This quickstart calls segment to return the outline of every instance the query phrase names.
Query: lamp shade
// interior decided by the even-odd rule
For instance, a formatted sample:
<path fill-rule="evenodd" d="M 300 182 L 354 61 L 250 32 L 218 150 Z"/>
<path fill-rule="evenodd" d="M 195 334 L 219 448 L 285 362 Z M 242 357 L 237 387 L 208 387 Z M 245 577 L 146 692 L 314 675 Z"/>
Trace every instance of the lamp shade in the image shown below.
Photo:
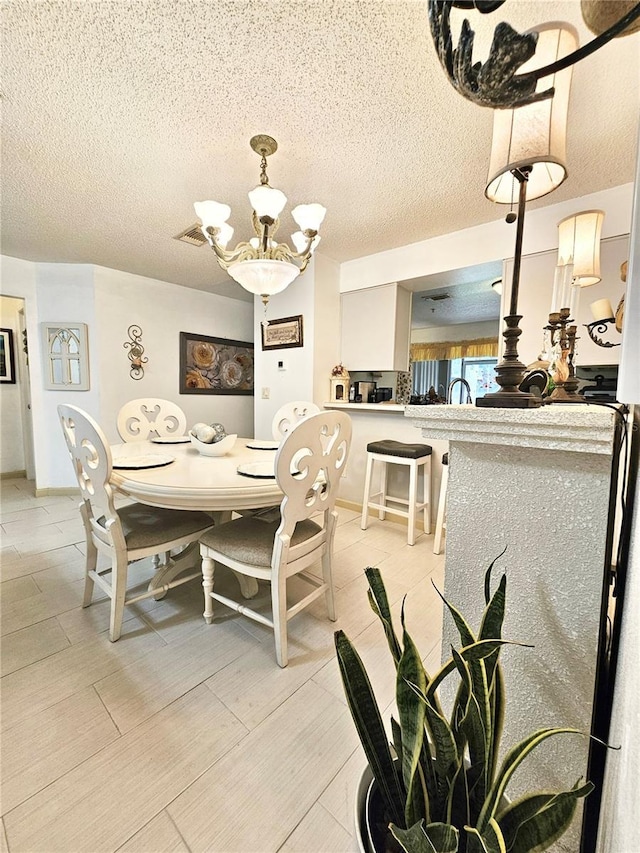
<path fill-rule="evenodd" d="M 230 215 L 231 210 L 229 206 L 215 201 L 207 200 L 208 201 L 195 202 L 194 207 L 196 214 L 201 220 L 203 228 L 212 227 L 219 227 L 226 222 Z"/>
<path fill-rule="evenodd" d="M 252 206 L 258 217 L 267 216 L 275 220 L 285 207 L 287 200 L 285 194 L 278 190 L 266 185 L 259 185 L 252 190 L 248 194 Z"/>
<path fill-rule="evenodd" d="M 254 259 L 237 262 L 230 265 L 228 269 L 229 275 L 237 282 L 248 291 L 256 295 L 271 296 L 282 291 L 301 273 L 296 265 L 283 261 Z"/>
<path fill-rule="evenodd" d="M 559 240 L 558 251 L 558 265 L 573 264 L 573 277 L 582 287 L 596 284 L 601 280 L 600 265 L 600 243 L 601 233 L 604 217 L 604 210 L 587 210 L 565 218 L 558 223 Z"/>
<path fill-rule="evenodd" d="M 326 213 L 326 208 L 318 203 L 312 203 L 310 204 L 301 204 L 295 207 L 292 211 L 292 217 L 302 232 L 309 230 L 318 231 Z"/>
<path fill-rule="evenodd" d="M 485 196 L 495 202 L 507 205 L 518 201 L 518 181 L 510 172 L 523 167 L 532 166 L 526 188 L 526 199 L 530 200 L 544 196 L 558 187 L 566 177 L 566 131 L 572 68 L 568 67 L 538 81 L 537 92 L 554 87 L 554 93 L 552 97 L 514 109 L 494 110 L 493 136 L 488 179 Z M 577 32 L 569 23 L 551 22 L 529 30 L 538 33 L 538 43 L 534 56 L 519 69 L 522 73 L 546 66 L 573 52 L 578 46 Z"/>

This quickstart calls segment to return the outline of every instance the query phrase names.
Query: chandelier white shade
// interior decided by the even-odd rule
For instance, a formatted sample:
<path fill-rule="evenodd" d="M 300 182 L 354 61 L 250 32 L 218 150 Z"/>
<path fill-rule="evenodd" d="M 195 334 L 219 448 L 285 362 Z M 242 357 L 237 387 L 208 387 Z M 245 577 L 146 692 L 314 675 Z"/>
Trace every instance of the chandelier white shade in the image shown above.
<path fill-rule="evenodd" d="M 269 297 L 281 292 L 299 275 L 298 267 L 285 261 L 251 259 L 231 264 L 228 268 L 229 275 L 243 287 L 253 293 L 258 293 L 264 297 Z M 260 291 L 253 290 L 255 282 L 259 282 Z"/>
<path fill-rule="evenodd" d="M 558 266 L 564 266 L 568 264 L 573 264 L 573 280 L 582 287 L 594 285 L 601 281 L 600 262 L 600 243 L 604 214 L 603 210 L 586 210 L 565 218 L 558 223 Z"/>
<path fill-rule="evenodd" d="M 493 136 L 488 179 L 484 195 L 492 201 L 504 204 L 518 203 L 518 184 L 511 171 L 530 166 L 526 189 L 526 199 L 531 200 L 543 196 L 557 188 L 566 179 L 566 131 L 572 68 L 568 67 L 538 81 L 537 92 L 554 88 L 554 96 L 514 109 L 494 110 Z M 577 31 L 570 24 L 553 22 L 529 30 L 538 33 L 538 44 L 533 58 L 520 67 L 523 72 L 543 67 L 564 57 L 578 47 Z"/>
<path fill-rule="evenodd" d="M 304 271 L 320 239 L 318 232 L 327 210 L 318 203 L 300 204 L 290 213 L 300 229 L 292 234 L 293 249 L 285 242 L 279 243 L 274 238 L 279 226 L 279 218 L 288 200 L 283 192 L 270 186 L 266 172 L 267 158 L 277 150 L 277 142 L 269 136 L 259 135 L 251 138 L 250 145 L 261 157 L 260 184 L 247 194 L 253 211 L 252 219 L 255 236 L 246 241 L 238 243 L 234 249 L 226 250 L 234 231 L 227 221 L 231 214 L 230 206 L 212 200 L 196 202 L 194 208 L 201 222 L 201 228 L 223 269 L 246 290 L 261 297 L 266 306 L 270 296 L 282 291 L 299 275 Z"/>

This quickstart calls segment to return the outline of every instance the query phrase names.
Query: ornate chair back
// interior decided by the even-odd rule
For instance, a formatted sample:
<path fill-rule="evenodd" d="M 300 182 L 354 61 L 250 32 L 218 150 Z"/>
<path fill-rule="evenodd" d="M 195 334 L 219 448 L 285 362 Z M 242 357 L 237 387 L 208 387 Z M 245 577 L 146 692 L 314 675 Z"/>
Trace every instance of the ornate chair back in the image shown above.
<path fill-rule="evenodd" d="M 158 398 L 139 398 L 128 402 L 120 410 L 117 417 L 117 428 L 120 436 L 124 442 L 143 441 L 159 437 L 176 436 L 184 435 L 187 425 L 186 416 L 179 406 L 171 401 Z"/>
<path fill-rule="evenodd" d="M 279 440 L 285 437 L 298 422 L 300 420 L 320 412 L 320 408 L 312 402 L 304 401 L 295 401 L 284 405 L 275 414 L 272 424 L 272 435 L 275 440 Z"/>

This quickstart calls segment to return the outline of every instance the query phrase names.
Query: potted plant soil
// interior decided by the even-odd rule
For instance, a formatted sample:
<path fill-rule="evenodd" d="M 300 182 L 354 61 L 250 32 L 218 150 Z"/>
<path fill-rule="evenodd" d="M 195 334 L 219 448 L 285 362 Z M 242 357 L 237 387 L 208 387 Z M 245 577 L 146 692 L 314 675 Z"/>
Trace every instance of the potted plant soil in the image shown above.
<path fill-rule="evenodd" d="M 501 638 L 506 598 L 506 574 L 491 595 L 491 573 L 495 560 L 484 575 L 485 608 L 479 630 L 474 633 L 462 615 L 443 598 L 460 634 L 460 646 L 433 677 L 426 674 L 421 657 L 405 625 L 403 601 L 400 636 L 396 633 L 379 569 L 366 568 L 369 602 L 381 622 L 396 669 L 396 701 L 399 719 L 391 719 L 392 744 L 389 740 L 364 665 L 352 644 L 342 631 L 335 632 L 336 650 L 347 701 L 369 764 L 359 784 L 356 829 L 362 853 L 532 853 L 546 849 L 564 833 L 573 819 L 577 802 L 593 790 L 593 783 L 578 781 L 573 788 L 561 792 L 537 791 L 509 802 L 505 792 L 513 773 L 539 744 L 551 737 L 566 733 L 583 734 L 573 728 L 545 728 L 534 732 L 498 759 L 505 700 L 503 676 L 499 660 L 502 647 L 510 642 Z M 450 716 L 445 716 L 438 695 L 439 686 L 450 676 L 458 679 L 458 687 Z"/>

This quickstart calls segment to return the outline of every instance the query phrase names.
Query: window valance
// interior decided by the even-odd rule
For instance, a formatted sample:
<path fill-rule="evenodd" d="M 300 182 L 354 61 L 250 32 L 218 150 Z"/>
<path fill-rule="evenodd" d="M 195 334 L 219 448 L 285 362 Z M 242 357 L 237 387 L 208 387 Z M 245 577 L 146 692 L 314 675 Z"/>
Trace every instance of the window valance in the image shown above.
<path fill-rule="evenodd" d="M 498 338 L 479 338 L 481 339 L 454 341 L 412 343 L 410 349 L 410 357 L 411 361 L 449 360 L 459 358 L 488 357 L 498 357 Z"/>

